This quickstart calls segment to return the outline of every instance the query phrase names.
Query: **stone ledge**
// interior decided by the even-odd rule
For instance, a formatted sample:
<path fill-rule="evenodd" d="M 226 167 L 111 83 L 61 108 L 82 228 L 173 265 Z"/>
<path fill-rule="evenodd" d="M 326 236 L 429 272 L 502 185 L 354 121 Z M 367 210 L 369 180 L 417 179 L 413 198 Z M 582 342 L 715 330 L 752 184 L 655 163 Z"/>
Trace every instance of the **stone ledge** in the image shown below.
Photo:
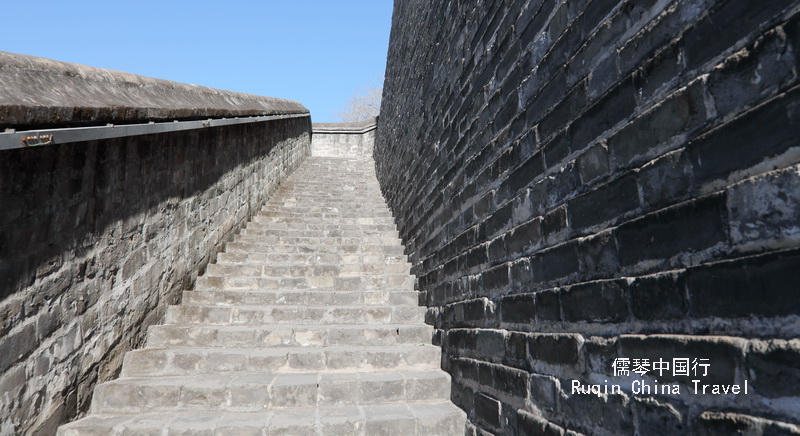
<path fill-rule="evenodd" d="M 378 118 L 376 117 L 369 120 L 358 123 L 312 123 L 312 133 L 365 133 L 377 128 Z"/>
<path fill-rule="evenodd" d="M 155 121 L 185 120 L 245 116 L 309 113 L 308 109 L 298 102 L 276 98 L 258 96 L 151 78 L 128 73 L 97 68 L 31 56 L 0 52 L 0 128 L 33 128 L 99 125 L 111 122 L 116 124 Z"/>

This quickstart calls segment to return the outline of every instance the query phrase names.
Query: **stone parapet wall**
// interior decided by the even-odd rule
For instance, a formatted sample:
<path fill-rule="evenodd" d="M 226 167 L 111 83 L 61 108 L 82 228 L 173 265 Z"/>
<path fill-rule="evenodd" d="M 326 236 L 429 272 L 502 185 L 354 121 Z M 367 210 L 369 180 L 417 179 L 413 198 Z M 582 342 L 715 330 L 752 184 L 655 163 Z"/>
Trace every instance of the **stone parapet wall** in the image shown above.
<path fill-rule="evenodd" d="M 0 52 L 0 131 L 6 128 L 20 129 L 131 123 L 156 121 L 188 120 L 227 117 L 308 113 L 307 109 L 297 102 L 276 98 L 258 96 L 151 78 L 128 73 L 97 68 L 31 56 Z"/>
<path fill-rule="evenodd" d="M 800 2 L 678 1 L 483 1 L 471 2 L 396 1 L 375 157 L 378 177 L 410 256 L 421 297 L 444 351 L 443 364 L 453 377 L 453 400 L 468 412 L 471 431 L 478 434 L 732 434 L 794 434 L 800 431 L 800 301 L 796 277 L 800 266 L 800 90 L 797 67 L 800 56 Z M 685 376 L 668 371 L 614 376 L 613 361 L 623 359 L 708 359 L 708 375 Z M 692 383 L 748 386 L 748 394 L 696 394 Z M 642 392 L 641 385 L 668 385 L 669 392 Z M 573 383 L 612 391 L 584 394 Z"/>
<path fill-rule="evenodd" d="M 372 157 L 377 123 L 377 118 L 363 123 L 313 123 L 312 155 L 327 157 Z"/>
<path fill-rule="evenodd" d="M 299 113 L 298 117 L 226 126 L 6 150 L 0 152 L 0 318 L 0 434 L 54 434 L 56 426 L 87 411 L 95 384 L 113 378 L 118 372 L 124 352 L 143 343 L 147 327 L 163 318 L 167 305 L 176 303 L 182 290 L 190 288 L 217 252 L 261 207 L 277 186 L 310 154 L 310 117 Z"/>

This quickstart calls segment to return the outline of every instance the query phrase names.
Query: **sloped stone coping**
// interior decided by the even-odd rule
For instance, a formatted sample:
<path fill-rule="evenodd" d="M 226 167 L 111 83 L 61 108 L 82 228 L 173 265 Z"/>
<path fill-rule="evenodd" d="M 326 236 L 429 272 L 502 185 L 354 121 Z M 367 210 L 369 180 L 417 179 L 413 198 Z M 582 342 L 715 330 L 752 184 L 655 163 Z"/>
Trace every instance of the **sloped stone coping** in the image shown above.
<path fill-rule="evenodd" d="M 103 69 L 31 56 L 0 52 L 0 129 L 38 129 L 52 127 L 82 126 L 180 120 L 192 120 L 214 118 L 309 113 L 308 109 L 298 102 L 276 98 L 258 96 L 163 80 L 117 71 Z"/>
<path fill-rule="evenodd" d="M 376 129 L 377 127 L 378 118 L 376 117 L 360 123 L 312 123 L 312 133 L 364 133 Z"/>

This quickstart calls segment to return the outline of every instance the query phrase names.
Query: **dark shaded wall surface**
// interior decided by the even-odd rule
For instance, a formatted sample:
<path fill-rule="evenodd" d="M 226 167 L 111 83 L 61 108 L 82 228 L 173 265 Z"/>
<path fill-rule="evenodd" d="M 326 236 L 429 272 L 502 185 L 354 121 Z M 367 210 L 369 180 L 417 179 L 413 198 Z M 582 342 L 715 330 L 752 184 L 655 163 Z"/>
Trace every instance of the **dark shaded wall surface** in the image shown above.
<path fill-rule="evenodd" d="M 87 412 L 94 386 L 117 376 L 125 351 L 142 344 L 148 326 L 161 320 L 169 304 L 175 304 L 222 247 L 259 210 L 274 189 L 311 153 L 311 124 L 307 109 L 297 102 L 222 91 L 45 59 L 0 52 L 0 125 L 24 131 L 33 128 L 142 123 L 153 121 L 285 114 L 285 118 L 241 124 L 69 143 L 57 142 L 42 146 L 0 150 L 0 435 L 54 434 L 58 425 Z"/>
<path fill-rule="evenodd" d="M 3 208 L 0 221 L 0 412 L 4 434 L 35 432 L 54 435 L 56 426 L 88 410 L 94 384 L 116 377 L 126 351 L 142 343 L 148 326 L 162 319 L 168 305 L 178 302 L 182 290 L 190 288 L 225 241 L 232 237 L 262 206 L 272 191 L 310 152 L 310 119 L 306 117 L 242 125 L 23 149 L 0 151 L 0 202 Z"/>
<path fill-rule="evenodd" d="M 469 431 L 481 434 L 731 434 L 800 434 L 800 195 L 799 2 L 727 0 L 646 1 L 396 1 L 395 5 L 383 103 L 374 151 L 378 176 L 412 261 L 420 295 L 444 351 L 443 366 L 453 375 L 453 400 L 470 414 Z M 650 372 L 614 376 L 613 362 L 618 359 L 648 359 Z M 693 379 L 708 385 L 747 385 L 748 394 L 695 394 Z M 653 370 L 654 362 L 690 359 L 690 376 Z M 573 390 L 574 383 L 598 385 L 601 395 Z M 641 384 L 670 388 L 642 392 Z"/>

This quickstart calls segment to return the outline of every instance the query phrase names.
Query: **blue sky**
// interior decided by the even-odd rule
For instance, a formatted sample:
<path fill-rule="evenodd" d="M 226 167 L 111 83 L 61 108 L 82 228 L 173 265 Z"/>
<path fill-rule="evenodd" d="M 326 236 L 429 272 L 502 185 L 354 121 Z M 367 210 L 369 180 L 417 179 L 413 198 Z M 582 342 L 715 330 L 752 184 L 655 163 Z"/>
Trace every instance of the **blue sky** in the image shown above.
<path fill-rule="evenodd" d="M 298 100 L 310 109 L 315 122 L 337 121 L 335 114 L 359 88 L 379 85 L 385 70 L 393 0 L 281 0 L 212 2 L 208 1 L 124 1 L 51 1 L 9 0 L 3 4 L 4 23 L 0 28 L 0 50 L 123 71 L 153 77 L 235 91 Z"/>

